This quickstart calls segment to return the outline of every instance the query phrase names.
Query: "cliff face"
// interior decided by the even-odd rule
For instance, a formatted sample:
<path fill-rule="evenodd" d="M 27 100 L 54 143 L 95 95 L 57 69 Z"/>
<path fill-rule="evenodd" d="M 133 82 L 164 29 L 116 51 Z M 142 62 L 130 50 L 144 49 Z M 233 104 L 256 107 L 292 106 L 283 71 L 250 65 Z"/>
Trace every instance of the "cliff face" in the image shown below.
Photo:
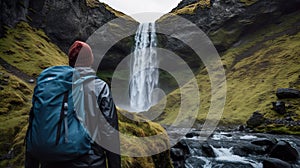
<path fill-rule="evenodd" d="M 283 99 L 276 97 L 275 91 L 279 88 L 287 88 L 300 89 L 300 69 L 299 64 L 300 42 L 300 0 L 285 1 L 281 0 L 239 0 L 220 0 L 210 1 L 209 6 L 202 1 L 192 1 L 188 0 L 182 2 L 179 7 L 174 9 L 171 13 L 181 16 L 191 21 L 203 30 L 212 41 L 219 52 L 226 75 L 227 90 L 226 101 L 220 124 L 227 126 L 231 126 L 239 124 L 243 125 L 255 111 L 263 117 L 265 122 L 260 123 L 259 130 L 281 133 L 288 133 L 299 134 L 300 108 L 299 99 Z M 206 120 L 216 120 L 213 118 L 205 118 L 210 107 L 211 91 L 210 76 L 205 68 L 200 68 L 199 72 L 194 73 L 199 85 L 201 105 L 197 119 L 201 125 Z M 178 39 L 167 37 L 163 37 L 160 42 L 164 47 L 175 52 L 184 59 L 192 62 L 196 62 L 197 57 L 190 48 L 186 46 Z M 178 105 L 182 102 L 179 88 L 167 96 L 168 101 L 164 113 L 157 119 L 161 122 L 167 124 L 178 116 L 176 116 L 179 109 Z M 286 114 L 277 114 L 274 104 L 279 101 L 285 102 Z M 158 20 L 158 25 L 163 26 L 168 24 L 173 19 L 172 15 L 167 15 Z M 192 93 L 186 93 L 189 98 L 185 101 L 196 103 Z M 192 32 L 182 34 L 184 39 L 191 39 Z M 184 28 L 187 25 L 178 25 Z M 184 30 L 189 31 L 188 27 Z M 171 32 L 176 35 L 177 32 Z"/>
<path fill-rule="evenodd" d="M 0 2 L 0 11 L 1 9 L 0 18 L 0 37 L 4 37 L 3 36 L 5 32 L 5 27 L 3 26 L 14 27 L 15 25 L 15 24 L 22 20 L 27 20 L 26 17 L 26 16 L 28 12 L 28 8 L 29 0 L 4 0 Z"/>
<path fill-rule="evenodd" d="M 20 21 L 26 21 L 33 27 L 43 29 L 46 34 L 50 39 L 54 43 L 64 52 L 67 53 L 70 46 L 75 40 L 81 40 L 86 41 L 95 31 L 108 22 L 117 18 L 126 20 L 126 23 L 137 26 L 137 22 L 133 19 L 123 14 L 96 0 L 81 0 L 77 1 L 51 0 L 5 0 L 0 2 L 2 12 L 0 15 L 1 20 L 0 37 L 4 35 L 5 31 L 5 27 L 13 27 Z M 102 69 L 114 69 L 120 60 L 121 60 L 131 52 L 133 38 L 128 37 L 121 42 L 116 44 L 106 55 L 101 64 Z M 119 28 L 112 27 L 110 32 L 103 32 L 107 35 L 100 38 L 114 38 L 114 36 L 118 36 L 116 29 L 126 29 L 124 25 L 119 25 Z"/>
<path fill-rule="evenodd" d="M 67 52 L 68 48 L 72 43 L 76 39 L 86 40 L 94 31 L 106 23 L 116 17 L 113 13 L 107 10 L 103 4 L 92 7 L 88 6 L 86 0 L 74 1 L 68 1 L 60 0 L 62 1 L 52 0 L 31 0 L 29 4 L 30 11 L 29 11 L 28 15 L 31 20 L 31 25 L 34 27 L 42 28 L 51 39 L 55 43 L 65 52 Z"/>
<path fill-rule="evenodd" d="M 195 24 L 209 36 L 214 44 L 218 51 L 225 51 L 235 43 L 236 43 L 245 35 L 263 28 L 267 25 L 275 23 L 279 24 L 279 17 L 294 12 L 300 8 L 300 0 L 292 0 L 288 1 L 280 0 L 273 1 L 273 0 L 204 0 L 197 1 L 193 0 L 183 0 L 177 7 L 173 9 L 171 13 L 181 16 L 189 20 Z M 162 23 L 164 19 L 168 20 L 166 16 L 165 18 L 161 19 Z"/>

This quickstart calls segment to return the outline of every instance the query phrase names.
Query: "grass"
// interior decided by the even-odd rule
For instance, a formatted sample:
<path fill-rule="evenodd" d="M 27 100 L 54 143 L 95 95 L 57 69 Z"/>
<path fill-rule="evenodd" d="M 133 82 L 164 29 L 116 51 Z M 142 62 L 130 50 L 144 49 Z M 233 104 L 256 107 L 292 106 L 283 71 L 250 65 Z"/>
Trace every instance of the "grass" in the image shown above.
<path fill-rule="evenodd" d="M 122 145 L 121 148 L 121 152 L 125 154 L 131 151 L 138 155 L 140 153 L 141 156 L 145 154 L 150 151 L 160 151 L 161 148 L 168 149 L 169 146 L 168 140 L 168 136 L 164 130 L 159 124 L 144 120 L 143 118 L 135 114 L 127 112 L 118 108 L 119 114 L 119 125 L 121 136 L 120 140 Z M 122 167 L 126 168 L 135 167 L 147 168 L 160 167 L 156 165 L 166 165 L 163 167 L 173 167 L 169 159 L 165 159 L 171 157 L 168 150 L 167 151 L 154 155 L 147 157 L 136 157 L 122 156 Z M 146 139 L 141 142 L 135 139 L 141 137 L 150 137 L 156 135 L 162 135 L 157 137 L 154 139 Z M 127 118 L 128 115 L 135 119 L 133 120 Z"/>
<path fill-rule="evenodd" d="M 270 25 L 264 28 L 246 36 L 238 46 L 231 48 L 222 54 L 222 61 L 226 71 L 227 93 L 225 108 L 221 118 L 220 125 L 230 126 L 234 125 L 245 124 L 254 111 L 260 111 L 267 119 L 275 119 L 285 116 L 279 116 L 272 109 L 271 102 L 278 100 L 275 94 L 276 88 L 287 87 L 291 87 L 296 89 L 300 89 L 300 77 L 299 79 L 300 69 L 299 65 L 300 63 L 300 35 L 299 30 L 292 34 L 285 30 L 295 30 L 295 24 L 300 22 L 299 12 L 281 18 L 281 25 Z M 187 103 L 195 104 L 194 94 L 186 92 L 187 98 L 181 102 L 180 90 L 178 89 L 168 95 L 166 108 L 158 120 L 162 124 L 172 124 L 178 114 L 180 103 Z M 211 95 L 210 90 L 211 84 L 205 68 L 196 77 L 199 85 L 200 97 L 200 110 L 198 113 L 197 121 L 201 123 L 206 120 L 208 110 L 210 106 L 210 101 Z M 300 105 L 299 100 L 284 100 L 294 108 L 288 110 L 295 115 L 293 119 L 297 121 L 300 119 Z M 276 126 L 276 128 L 282 132 L 295 134 L 299 133 L 299 129 L 291 127 Z M 161 104 L 151 110 L 156 110 Z M 190 111 L 193 109 L 188 109 L 185 111 Z M 189 83 L 185 86 L 188 87 Z"/>
<path fill-rule="evenodd" d="M 100 6 L 100 2 L 97 0 L 86 0 L 86 3 L 88 7 L 94 8 L 98 8 Z"/>
<path fill-rule="evenodd" d="M 28 85 L 21 80 L 14 76 L 8 72 L 0 65 L 0 80 L 3 80 L 4 76 L 9 76 L 7 85 L 0 85 L 4 88 L 0 92 L 1 99 L 0 104 L 0 150 L 0 156 L 7 154 L 11 149 L 14 149 L 14 144 L 16 135 L 22 130 L 27 121 L 27 115 L 30 109 L 30 103 L 32 92 L 32 86 Z M 7 160 L 0 163 L 0 167 L 3 167 L 8 164 Z M 19 153 L 15 153 L 17 156 L 16 161 L 20 161 Z"/>
<path fill-rule="evenodd" d="M 67 56 L 54 44 L 50 40 L 45 34 L 42 30 L 35 29 L 31 27 L 25 22 L 19 22 L 15 28 L 9 29 L 7 31 L 5 37 L 0 39 L 0 57 L 10 64 L 15 66 L 25 73 L 31 76 L 35 77 L 44 69 L 51 66 L 56 65 L 62 65 L 67 64 Z"/>
<path fill-rule="evenodd" d="M 177 9 L 171 13 L 173 14 L 177 14 L 175 15 L 180 14 L 178 15 L 182 14 L 186 14 L 190 15 L 195 14 L 195 11 L 200 8 L 203 9 L 210 6 L 210 0 L 200 0 L 197 2 L 183 7 L 183 8 Z"/>
<path fill-rule="evenodd" d="M 245 5 L 249 6 L 257 2 L 259 0 L 241 0 L 239 1 L 245 3 Z"/>

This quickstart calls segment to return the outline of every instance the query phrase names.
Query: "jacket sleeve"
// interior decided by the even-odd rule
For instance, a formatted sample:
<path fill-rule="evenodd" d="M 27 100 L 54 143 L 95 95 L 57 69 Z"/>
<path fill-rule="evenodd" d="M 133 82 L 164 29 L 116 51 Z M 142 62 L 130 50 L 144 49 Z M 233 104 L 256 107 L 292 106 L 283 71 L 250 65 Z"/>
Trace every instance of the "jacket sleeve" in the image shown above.
<path fill-rule="evenodd" d="M 103 146 L 105 151 L 108 163 L 108 167 L 111 168 L 119 168 L 121 167 L 120 146 L 118 122 L 117 111 L 114 103 L 112 98 L 110 90 L 107 84 L 105 83 L 98 97 L 98 104 L 101 111 L 103 117 L 99 118 L 103 121 L 100 121 L 100 128 L 101 146 Z"/>

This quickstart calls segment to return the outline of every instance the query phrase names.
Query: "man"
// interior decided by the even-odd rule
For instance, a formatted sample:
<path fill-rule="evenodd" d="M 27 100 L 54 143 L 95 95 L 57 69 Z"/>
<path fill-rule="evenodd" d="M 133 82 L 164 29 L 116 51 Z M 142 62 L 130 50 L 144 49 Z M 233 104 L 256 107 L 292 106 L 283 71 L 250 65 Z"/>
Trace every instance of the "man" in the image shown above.
<path fill-rule="evenodd" d="M 101 79 L 96 78 L 94 79 L 85 81 L 83 85 L 84 97 L 84 110 L 85 114 L 82 119 L 85 126 L 88 130 L 94 142 L 92 145 L 92 151 L 81 156 L 74 160 L 62 162 L 41 162 L 41 168 L 60 168 L 58 167 L 67 168 L 119 168 L 121 167 L 119 135 L 118 132 L 118 124 L 117 111 L 112 98 L 108 85 Z M 69 50 L 68 56 L 69 58 L 69 65 L 77 70 L 81 77 L 92 75 L 95 75 L 95 71 L 91 67 L 94 61 L 94 57 L 91 49 L 89 45 L 81 41 L 75 41 Z M 38 167 L 38 161 L 33 158 L 28 152 L 26 155 L 25 168 L 31 168 Z M 82 108 L 75 105 L 75 109 Z"/>

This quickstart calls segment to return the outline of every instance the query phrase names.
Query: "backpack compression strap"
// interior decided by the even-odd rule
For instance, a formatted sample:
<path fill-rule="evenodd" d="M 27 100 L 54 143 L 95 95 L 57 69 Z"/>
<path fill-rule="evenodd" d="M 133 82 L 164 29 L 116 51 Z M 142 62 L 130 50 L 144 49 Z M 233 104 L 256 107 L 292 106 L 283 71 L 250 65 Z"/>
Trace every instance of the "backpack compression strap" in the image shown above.
<path fill-rule="evenodd" d="M 64 95 L 61 109 L 60 118 L 58 122 L 57 132 L 56 137 L 56 143 L 54 144 L 58 145 L 60 137 L 61 131 L 60 132 L 61 128 L 62 122 L 65 116 L 66 116 L 65 111 L 69 110 L 66 108 L 68 108 L 67 103 L 68 105 L 68 99 L 69 91 L 68 91 L 64 93 Z"/>

